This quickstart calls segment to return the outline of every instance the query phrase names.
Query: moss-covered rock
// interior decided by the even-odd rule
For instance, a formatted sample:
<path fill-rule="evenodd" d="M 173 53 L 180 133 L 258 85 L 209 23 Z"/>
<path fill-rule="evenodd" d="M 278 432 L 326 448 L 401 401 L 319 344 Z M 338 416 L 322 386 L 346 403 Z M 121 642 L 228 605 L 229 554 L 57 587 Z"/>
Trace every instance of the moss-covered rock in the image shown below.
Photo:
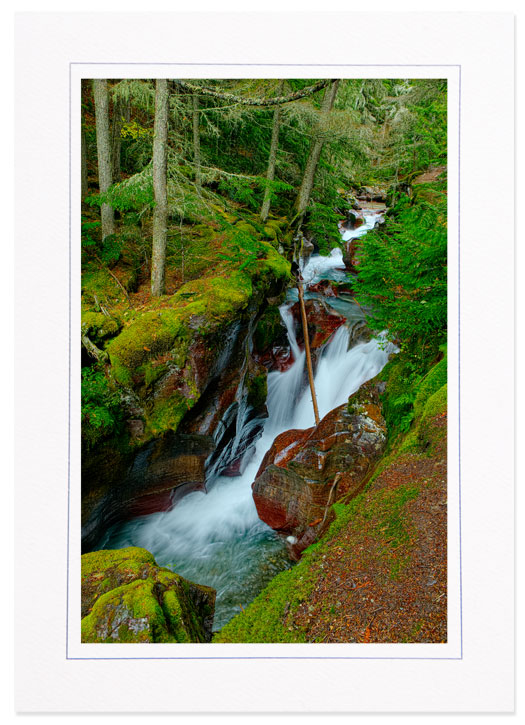
<path fill-rule="evenodd" d="M 267 378 L 266 369 L 265 371 L 251 377 L 247 382 L 248 400 L 249 405 L 256 410 L 261 408 L 265 404 L 267 396 Z"/>
<path fill-rule="evenodd" d="M 81 322 L 82 332 L 87 335 L 94 344 L 100 344 L 117 335 L 122 328 L 122 321 L 116 317 L 106 315 L 100 312 L 84 309 L 82 311 Z"/>
<path fill-rule="evenodd" d="M 113 377 L 117 383 L 135 391 L 144 404 L 146 421 L 144 440 L 168 430 L 176 430 L 181 420 L 197 401 L 215 370 L 216 363 L 228 350 L 239 331 L 239 324 L 248 330 L 265 296 L 283 288 L 288 280 L 290 265 L 270 244 L 256 240 L 248 263 L 243 269 L 230 262 L 204 276 L 186 283 L 174 295 L 162 297 L 145 311 L 136 312 L 127 325 L 107 346 Z"/>
<path fill-rule="evenodd" d="M 269 349 L 269 347 L 281 338 L 283 343 L 286 343 L 285 329 L 283 325 L 278 307 L 274 305 L 268 306 L 258 322 L 253 335 L 253 340 L 255 348 L 258 352 L 262 353 Z"/>
<path fill-rule="evenodd" d="M 244 221 L 240 221 L 236 223 L 236 229 L 247 232 L 251 234 L 256 234 L 257 232 L 256 228 L 251 224 L 248 222 Z"/>
<path fill-rule="evenodd" d="M 205 642 L 210 641 L 215 599 L 215 590 L 188 581 L 167 569 L 158 567 L 152 555 L 143 548 L 130 547 L 125 549 L 96 551 L 82 556 L 82 611 L 81 636 L 83 642 Z"/>

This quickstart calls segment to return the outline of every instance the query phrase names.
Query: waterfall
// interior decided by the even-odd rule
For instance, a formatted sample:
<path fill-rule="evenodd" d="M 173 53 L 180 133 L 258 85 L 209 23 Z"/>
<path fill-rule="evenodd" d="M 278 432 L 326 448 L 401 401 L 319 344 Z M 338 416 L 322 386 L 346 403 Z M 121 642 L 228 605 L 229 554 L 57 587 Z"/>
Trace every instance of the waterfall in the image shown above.
<path fill-rule="evenodd" d="M 244 472 L 238 477 L 217 476 L 208 482 L 208 492 L 196 491 L 185 496 L 172 510 L 140 517 L 128 522 L 116 525 L 106 533 L 98 548 L 144 547 L 152 553 L 160 566 L 165 566 L 193 581 L 213 587 L 218 591 L 214 629 L 219 629 L 254 598 L 278 572 L 292 565 L 283 539 L 258 518 L 252 495 L 251 487 L 263 458 L 277 434 L 292 428 L 307 428 L 314 424 L 310 390 L 306 385 L 304 376 L 305 354 L 297 343 L 294 321 L 289 302 L 281 306 L 280 313 L 287 331 L 294 362 L 285 372 L 269 372 L 267 406 L 269 415 Z M 324 345 L 316 370 L 315 381 L 321 417 L 342 403 L 367 380 L 375 376 L 387 362 L 389 353 L 396 349 L 382 338 L 359 344 L 349 349 L 349 329 L 342 325 Z M 313 282 L 329 271 L 336 271 L 342 267 L 341 251 L 337 249 L 327 256 L 313 255 L 301 272 Z M 235 444 L 246 431 L 237 430 Z"/>

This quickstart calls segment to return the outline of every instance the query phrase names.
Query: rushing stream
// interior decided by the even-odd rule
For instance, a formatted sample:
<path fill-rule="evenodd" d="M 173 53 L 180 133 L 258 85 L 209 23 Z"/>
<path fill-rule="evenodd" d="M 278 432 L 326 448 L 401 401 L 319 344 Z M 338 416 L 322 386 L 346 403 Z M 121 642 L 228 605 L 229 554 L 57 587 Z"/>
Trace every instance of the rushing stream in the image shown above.
<path fill-rule="evenodd" d="M 298 292 L 294 289 L 280 309 L 294 362 L 286 371 L 269 373 L 267 406 L 269 414 L 250 460 L 241 475 L 236 477 L 216 476 L 207 481 L 207 492 L 194 492 L 185 496 L 172 510 L 140 517 L 109 529 L 97 548 L 143 547 L 152 553 L 158 563 L 197 583 L 208 585 L 217 590 L 217 597 L 214 630 L 218 630 L 253 599 L 279 571 L 293 565 L 287 553 L 286 540 L 259 520 L 253 500 L 251 487 L 263 457 L 278 434 L 292 428 L 304 429 L 314 424 L 310 390 L 305 385 L 305 354 L 297 343 L 294 320 L 290 309 Z M 350 337 L 349 327 L 343 324 L 331 337 L 322 349 L 315 376 L 320 417 L 341 404 L 366 381 L 375 376 L 385 365 L 394 347 L 380 339 L 358 344 L 348 349 Z M 341 251 L 335 248 L 329 256 L 313 255 L 301 271 L 306 284 L 313 284 L 321 279 L 345 279 Z M 363 318 L 363 312 L 354 302 L 334 299 L 330 303 L 342 305 L 349 325 Z M 365 216 L 365 228 L 344 233 L 344 239 L 360 236 L 374 225 L 377 215 Z"/>

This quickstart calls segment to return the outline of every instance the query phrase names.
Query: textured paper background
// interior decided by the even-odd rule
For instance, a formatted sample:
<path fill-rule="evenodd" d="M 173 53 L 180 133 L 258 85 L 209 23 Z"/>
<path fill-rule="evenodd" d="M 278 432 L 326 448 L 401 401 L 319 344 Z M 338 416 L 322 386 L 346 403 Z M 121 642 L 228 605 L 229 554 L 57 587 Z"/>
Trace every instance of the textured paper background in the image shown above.
<path fill-rule="evenodd" d="M 361 711 L 509 711 L 513 702 L 513 553 L 512 362 L 506 345 L 489 343 L 512 339 L 513 238 L 511 224 L 501 226 L 502 205 L 490 203 L 497 179 L 508 193 L 513 175 L 513 131 L 512 16 L 489 15 L 413 15 L 229 16 L 153 15 L 101 16 L 79 15 L 30 15 L 18 17 L 17 74 L 17 375 L 24 383 L 17 410 L 17 572 L 32 572 L 17 578 L 17 707 L 22 711 Z M 93 62 L 294 63 L 461 65 L 461 342 L 463 621 L 463 658 L 458 660 L 277 660 L 107 661 L 66 659 L 66 607 L 68 510 L 69 185 L 69 62 Z M 505 197 L 505 217 L 512 216 L 511 194 Z"/>

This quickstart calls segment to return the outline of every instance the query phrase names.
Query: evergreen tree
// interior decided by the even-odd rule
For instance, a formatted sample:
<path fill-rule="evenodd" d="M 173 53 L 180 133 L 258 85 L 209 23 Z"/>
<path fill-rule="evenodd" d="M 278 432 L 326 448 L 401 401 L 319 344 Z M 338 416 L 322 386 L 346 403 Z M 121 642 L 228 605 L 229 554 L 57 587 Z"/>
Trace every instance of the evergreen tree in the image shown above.
<path fill-rule="evenodd" d="M 98 165 L 99 188 L 101 194 L 105 194 L 112 184 L 112 165 L 110 127 L 109 118 L 109 98 L 107 80 L 103 79 L 94 79 L 93 85 L 96 119 L 96 130 Z M 101 211 L 102 239 L 114 234 L 114 214 L 111 205 L 107 203 L 102 203 Z"/>
<path fill-rule="evenodd" d="M 166 79 L 157 79 L 156 84 L 155 117 L 153 148 L 153 185 L 155 205 L 153 215 L 152 261 L 151 280 L 151 290 L 152 296 L 159 296 L 165 293 L 165 266 L 168 210 L 167 203 L 167 165 L 168 151 L 167 147 L 168 127 L 168 110 L 169 104 L 168 85 Z"/>

